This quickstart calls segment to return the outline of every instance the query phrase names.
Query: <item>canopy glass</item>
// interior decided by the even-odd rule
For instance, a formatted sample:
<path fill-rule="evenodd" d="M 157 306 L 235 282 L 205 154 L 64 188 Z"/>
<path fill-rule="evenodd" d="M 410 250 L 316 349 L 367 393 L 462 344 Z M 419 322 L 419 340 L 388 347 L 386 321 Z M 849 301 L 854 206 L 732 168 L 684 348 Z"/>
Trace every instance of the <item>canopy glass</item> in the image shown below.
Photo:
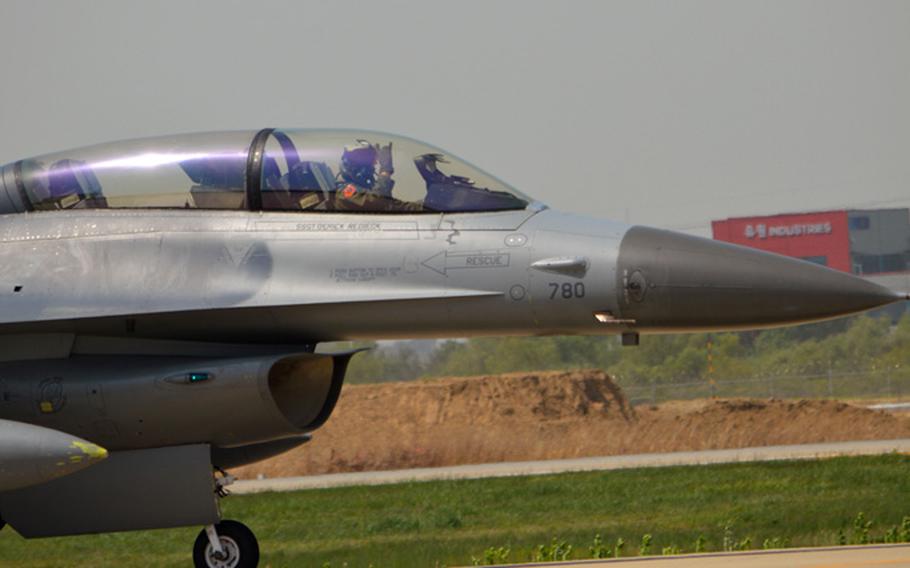
<path fill-rule="evenodd" d="M 492 176 L 439 149 L 411 139 L 382 133 L 332 130 L 287 130 L 267 129 L 257 133 L 250 131 L 191 134 L 110 143 L 22 160 L 4 167 L 0 179 L 6 191 L 0 209 L 19 211 L 41 211 L 71 209 L 171 208 L 371 213 L 425 213 L 515 210 L 526 208 L 531 200 Z"/>

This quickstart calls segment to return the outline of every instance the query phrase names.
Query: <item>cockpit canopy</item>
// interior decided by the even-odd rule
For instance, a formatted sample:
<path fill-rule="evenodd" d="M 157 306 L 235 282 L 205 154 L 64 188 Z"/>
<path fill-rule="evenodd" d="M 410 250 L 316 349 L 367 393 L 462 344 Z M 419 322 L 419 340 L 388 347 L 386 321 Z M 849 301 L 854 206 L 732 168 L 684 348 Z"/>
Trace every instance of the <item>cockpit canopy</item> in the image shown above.
<path fill-rule="evenodd" d="M 526 208 L 531 200 L 492 176 L 439 149 L 411 139 L 382 133 L 332 130 L 268 130 L 191 134 L 110 143 L 27 159 L 4 166 L 0 175 L 0 213 L 70 209 L 137 209 L 158 208 L 329 212 L 440 213 L 516 210 Z"/>

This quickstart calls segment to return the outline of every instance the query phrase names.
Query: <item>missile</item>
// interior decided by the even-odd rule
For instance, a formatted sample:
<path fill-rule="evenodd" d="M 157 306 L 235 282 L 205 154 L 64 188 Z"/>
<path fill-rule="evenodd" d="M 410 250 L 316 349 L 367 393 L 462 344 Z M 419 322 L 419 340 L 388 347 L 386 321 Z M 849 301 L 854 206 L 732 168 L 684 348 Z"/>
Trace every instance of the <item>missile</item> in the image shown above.
<path fill-rule="evenodd" d="M 0 492 L 13 490 L 43 483 L 75 472 L 95 464 L 106 458 L 108 454 L 106 449 L 77 437 L 52 429 L 14 421 L 0 419 Z"/>

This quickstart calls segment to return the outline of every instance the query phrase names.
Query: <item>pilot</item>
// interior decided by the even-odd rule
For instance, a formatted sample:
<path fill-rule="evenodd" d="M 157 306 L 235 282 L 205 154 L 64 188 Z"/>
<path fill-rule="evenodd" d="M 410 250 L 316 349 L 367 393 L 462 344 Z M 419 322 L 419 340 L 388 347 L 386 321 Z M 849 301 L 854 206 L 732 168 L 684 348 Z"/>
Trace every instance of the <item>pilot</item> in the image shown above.
<path fill-rule="evenodd" d="M 395 200 L 391 197 L 394 181 L 391 176 L 394 172 L 391 143 L 384 146 L 371 144 L 361 140 L 356 145 L 345 147 L 341 160 L 338 182 L 335 197 L 335 210 L 366 210 L 381 211 L 388 210 Z"/>

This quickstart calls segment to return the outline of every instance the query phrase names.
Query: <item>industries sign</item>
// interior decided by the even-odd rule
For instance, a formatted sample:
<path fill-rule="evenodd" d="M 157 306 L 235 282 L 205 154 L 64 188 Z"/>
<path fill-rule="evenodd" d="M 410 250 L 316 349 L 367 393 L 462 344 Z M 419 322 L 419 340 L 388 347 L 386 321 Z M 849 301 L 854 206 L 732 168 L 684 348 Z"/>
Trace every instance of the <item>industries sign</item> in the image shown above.
<path fill-rule="evenodd" d="M 780 237 L 789 237 L 811 235 L 824 235 L 832 233 L 832 226 L 830 221 L 816 223 L 799 223 L 787 225 L 773 225 L 769 226 L 763 223 L 746 225 L 744 232 L 745 237 L 751 239 L 758 238 L 762 239 Z"/>

